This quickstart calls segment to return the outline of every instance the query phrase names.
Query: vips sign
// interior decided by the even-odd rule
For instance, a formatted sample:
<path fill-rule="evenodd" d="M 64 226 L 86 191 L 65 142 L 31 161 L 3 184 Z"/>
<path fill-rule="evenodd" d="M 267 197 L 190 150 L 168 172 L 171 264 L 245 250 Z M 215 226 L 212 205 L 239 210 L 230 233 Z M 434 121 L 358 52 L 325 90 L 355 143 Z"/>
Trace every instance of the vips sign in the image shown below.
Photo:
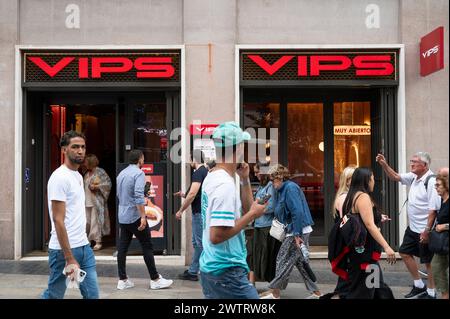
<path fill-rule="evenodd" d="M 215 159 L 215 148 L 213 140 L 210 138 L 215 128 L 219 124 L 191 124 L 190 128 L 192 150 L 193 153 L 202 151 L 207 160 Z"/>
<path fill-rule="evenodd" d="M 62 53 L 48 52 L 24 53 L 24 83 L 43 82 L 119 82 L 156 81 L 175 82 L 180 81 L 180 52 L 167 50 L 155 52 L 152 51 L 146 52 L 60 52 Z"/>
<path fill-rule="evenodd" d="M 394 83 L 398 82 L 398 50 L 394 49 L 362 50 L 332 49 L 314 49 L 309 50 L 295 49 L 291 50 L 243 50 L 240 54 L 241 80 L 244 84 L 252 85 L 257 81 L 285 81 L 285 83 L 307 81 L 330 81 L 334 82 L 342 80 L 348 81 L 377 80 Z"/>
<path fill-rule="evenodd" d="M 420 45 L 420 72 L 421 76 L 426 76 L 432 73 L 444 68 L 444 30 L 442 26 L 434 30 L 428 34 L 421 38 Z"/>

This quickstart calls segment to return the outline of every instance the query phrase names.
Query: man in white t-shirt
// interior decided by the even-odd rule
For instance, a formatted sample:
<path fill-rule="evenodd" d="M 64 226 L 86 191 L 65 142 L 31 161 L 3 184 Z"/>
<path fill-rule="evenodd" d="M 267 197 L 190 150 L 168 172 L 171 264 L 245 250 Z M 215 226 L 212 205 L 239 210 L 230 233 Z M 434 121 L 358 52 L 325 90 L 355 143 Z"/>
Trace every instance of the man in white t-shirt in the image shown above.
<path fill-rule="evenodd" d="M 66 289 L 66 279 L 79 282 L 80 291 L 84 299 L 99 299 L 99 291 L 97 278 L 95 257 L 86 234 L 85 196 L 82 177 L 78 170 L 79 166 L 84 162 L 86 150 L 85 136 L 75 131 L 68 131 L 61 138 L 60 145 L 64 155 L 64 163 L 52 173 L 47 186 L 49 213 L 52 227 L 48 251 L 50 272 L 48 287 L 42 294 L 43 299 L 63 299 Z M 84 278 L 81 282 L 80 269 L 86 272 Z"/>
<path fill-rule="evenodd" d="M 436 298 L 434 282 L 431 269 L 431 262 L 433 255 L 428 248 L 429 219 L 435 216 L 440 207 L 440 199 L 434 186 L 435 180 L 433 173 L 429 168 L 431 161 L 430 155 L 425 152 L 418 152 L 410 159 L 411 173 L 400 174 L 394 171 L 387 163 L 385 157 L 381 154 L 377 155 L 376 160 L 382 167 L 390 179 L 401 183 L 410 187 L 408 195 L 408 203 L 407 208 L 409 224 L 405 232 L 402 244 L 399 250 L 401 257 L 414 280 L 414 285 L 410 293 L 404 296 L 408 299 L 418 298 L 423 299 Z M 420 257 L 420 262 L 426 265 L 428 276 L 428 289 L 420 277 L 417 264 L 413 256 Z"/>
<path fill-rule="evenodd" d="M 212 135 L 215 144 L 217 156 L 217 164 L 208 174 L 202 183 L 201 207 L 203 234 L 202 238 L 203 250 L 200 259 L 201 285 L 206 299 L 258 299 L 259 297 L 255 287 L 248 280 L 249 269 L 246 260 L 247 254 L 243 229 L 256 218 L 264 214 L 265 206 L 253 201 L 249 178 L 249 166 L 243 162 L 244 141 L 249 140 L 251 136 L 245 132 L 234 122 L 227 122 L 217 126 Z M 241 181 L 241 195 L 237 194 L 234 177 L 237 172 Z"/>

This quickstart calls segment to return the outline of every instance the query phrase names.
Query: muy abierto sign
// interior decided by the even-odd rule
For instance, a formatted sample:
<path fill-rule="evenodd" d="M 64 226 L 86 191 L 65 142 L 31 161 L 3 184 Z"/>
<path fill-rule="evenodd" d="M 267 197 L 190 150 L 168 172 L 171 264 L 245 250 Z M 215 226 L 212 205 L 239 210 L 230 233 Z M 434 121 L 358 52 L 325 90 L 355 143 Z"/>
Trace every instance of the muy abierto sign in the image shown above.
<path fill-rule="evenodd" d="M 336 125 L 338 126 L 334 126 L 334 135 L 371 135 L 371 127 L 367 125 Z"/>
<path fill-rule="evenodd" d="M 425 76 L 444 68 L 444 31 L 443 27 L 439 27 L 421 38 L 420 45 L 420 72 L 421 76 Z"/>

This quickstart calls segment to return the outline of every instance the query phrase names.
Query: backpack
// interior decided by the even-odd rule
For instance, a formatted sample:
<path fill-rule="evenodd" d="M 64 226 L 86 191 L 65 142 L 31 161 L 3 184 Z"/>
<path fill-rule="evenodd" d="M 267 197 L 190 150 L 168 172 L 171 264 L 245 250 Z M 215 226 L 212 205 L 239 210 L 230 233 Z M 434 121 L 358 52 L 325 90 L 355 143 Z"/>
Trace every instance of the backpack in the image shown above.
<path fill-rule="evenodd" d="M 424 186 L 427 193 L 428 191 L 428 186 L 429 180 L 432 178 L 434 178 L 438 175 L 434 174 L 430 174 L 429 177 L 428 175 L 424 182 Z M 401 212 L 403 208 L 408 201 L 408 195 L 405 201 L 400 209 L 400 213 Z"/>
<path fill-rule="evenodd" d="M 425 189 L 427 192 L 428 184 L 428 183 L 431 178 L 434 178 L 438 175 L 434 174 L 430 174 L 429 177 L 428 175 L 424 182 Z"/>

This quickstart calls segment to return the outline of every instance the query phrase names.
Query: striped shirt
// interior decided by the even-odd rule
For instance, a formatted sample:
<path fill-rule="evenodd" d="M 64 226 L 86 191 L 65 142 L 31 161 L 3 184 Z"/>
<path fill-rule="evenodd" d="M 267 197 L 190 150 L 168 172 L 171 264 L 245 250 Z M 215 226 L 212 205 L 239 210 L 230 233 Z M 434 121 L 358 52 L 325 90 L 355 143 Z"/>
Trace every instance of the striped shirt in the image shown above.
<path fill-rule="evenodd" d="M 201 210 L 203 222 L 203 238 L 202 236 L 203 251 L 200 260 L 200 268 L 201 272 L 219 275 L 231 267 L 241 267 L 249 271 L 246 259 L 247 253 L 246 249 L 244 232 L 242 231 L 224 242 L 217 244 L 212 244 L 210 240 L 210 227 L 219 226 L 234 227 L 235 221 L 241 217 L 241 202 L 236 190 L 234 179 L 225 170 L 219 169 L 208 174 L 202 185 L 202 193 L 201 200 L 202 208 Z"/>

